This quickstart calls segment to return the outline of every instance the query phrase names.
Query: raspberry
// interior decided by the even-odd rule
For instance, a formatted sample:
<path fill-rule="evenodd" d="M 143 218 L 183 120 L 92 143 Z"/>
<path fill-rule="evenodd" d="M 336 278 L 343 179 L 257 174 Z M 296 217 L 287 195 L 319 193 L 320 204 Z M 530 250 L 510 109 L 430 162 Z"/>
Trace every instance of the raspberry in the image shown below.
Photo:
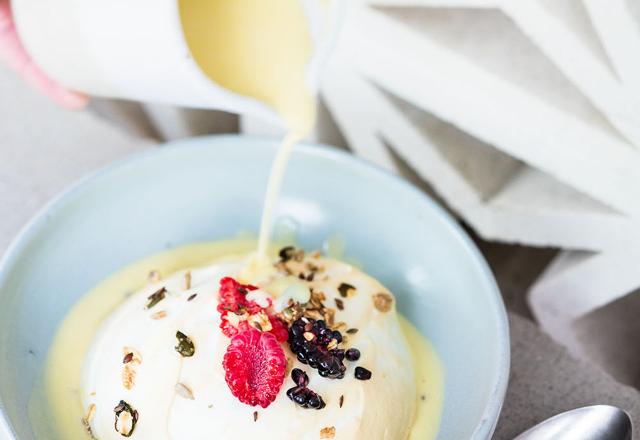
<path fill-rule="evenodd" d="M 276 338 L 278 342 L 287 342 L 289 334 L 286 324 L 274 315 L 269 315 L 269 319 L 272 326 L 272 330 L 270 331 Z"/>
<path fill-rule="evenodd" d="M 254 286 L 241 284 L 231 277 L 226 277 L 220 280 L 220 301 L 217 308 L 221 315 L 221 320 L 220 327 L 224 334 L 230 338 L 240 333 L 256 326 L 250 324 L 251 319 L 261 325 L 260 329 L 274 334 L 274 335 L 279 342 L 285 342 L 288 337 L 288 330 L 284 323 L 269 311 L 271 307 L 271 300 L 269 299 L 265 308 L 255 301 L 247 299 L 247 294 L 252 291 L 259 289 Z"/>
<path fill-rule="evenodd" d="M 238 334 L 251 328 L 247 321 L 240 322 L 236 325 L 232 324 L 226 318 L 224 314 L 221 322 L 220 327 L 224 335 L 231 338 Z"/>
<path fill-rule="evenodd" d="M 246 405 L 267 407 L 274 401 L 285 379 L 286 361 L 285 353 L 273 334 L 251 328 L 236 335 L 232 338 L 223 359 L 223 367 L 225 371 L 225 379 L 233 395 Z"/>
<path fill-rule="evenodd" d="M 234 279 L 230 277 L 225 277 L 220 280 L 220 288 L 219 292 L 220 296 L 220 302 L 217 307 L 217 310 L 222 313 L 230 311 L 233 312 L 237 312 L 242 308 L 246 308 L 248 307 L 260 309 L 260 306 L 254 302 L 246 300 L 246 294 L 253 290 L 257 290 L 257 287 L 250 285 L 243 285 L 239 283 Z"/>

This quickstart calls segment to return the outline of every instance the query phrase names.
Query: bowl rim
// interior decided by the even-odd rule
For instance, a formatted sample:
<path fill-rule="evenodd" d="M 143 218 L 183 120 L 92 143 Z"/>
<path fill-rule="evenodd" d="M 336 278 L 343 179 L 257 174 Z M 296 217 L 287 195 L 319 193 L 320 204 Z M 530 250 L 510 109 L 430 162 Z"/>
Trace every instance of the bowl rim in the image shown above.
<path fill-rule="evenodd" d="M 416 195 L 432 208 L 444 221 L 446 225 L 476 261 L 492 293 L 493 302 L 498 318 L 497 327 L 499 335 L 499 345 L 498 374 L 480 419 L 473 432 L 470 440 L 481 440 L 490 439 L 495 429 L 505 397 L 509 378 L 510 364 L 510 342 L 509 325 L 505 306 L 499 288 L 486 260 L 470 237 L 450 214 L 427 194 L 404 178 L 376 164 L 372 163 L 349 152 L 327 144 L 303 141 L 297 144 L 294 151 L 313 156 L 336 161 L 346 165 L 364 168 L 382 178 L 392 180 L 406 190 Z M 245 140 L 262 144 L 267 148 L 276 149 L 280 140 L 272 137 L 237 134 L 196 136 L 162 143 L 143 150 L 131 153 L 91 172 L 67 186 L 42 206 L 18 232 L 0 258 L 0 289 L 4 284 L 16 260 L 30 243 L 32 238 L 45 223 L 49 217 L 65 207 L 66 203 L 82 191 L 91 183 L 126 165 L 145 160 L 149 157 L 178 148 L 190 147 L 196 149 L 202 148 L 203 141 L 209 139 L 217 142 Z M 8 418 L 4 402 L 0 398 L 0 435 L 4 430 L 13 440 L 18 438 Z"/>

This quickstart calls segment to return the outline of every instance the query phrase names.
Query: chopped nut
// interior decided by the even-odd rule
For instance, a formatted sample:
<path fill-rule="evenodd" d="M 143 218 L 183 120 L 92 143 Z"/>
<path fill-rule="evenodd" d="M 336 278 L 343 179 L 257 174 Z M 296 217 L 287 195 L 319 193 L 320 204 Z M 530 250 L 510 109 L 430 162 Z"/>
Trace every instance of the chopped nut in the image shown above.
<path fill-rule="evenodd" d="M 305 254 L 304 250 L 300 249 L 299 249 L 294 252 L 293 257 L 294 261 L 298 262 L 302 262 L 304 259 Z"/>
<path fill-rule="evenodd" d="M 331 439 L 335 437 L 335 431 L 336 433 L 335 427 L 331 426 L 333 427 L 326 427 L 320 430 L 320 439 Z"/>
<path fill-rule="evenodd" d="M 287 246 L 283 248 L 279 251 L 280 262 L 286 262 L 293 258 L 294 255 L 296 251 L 295 247 L 291 246 Z"/>
<path fill-rule="evenodd" d="M 249 324 L 261 331 L 266 332 L 271 331 L 273 327 L 267 315 L 264 311 L 261 311 L 248 317 Z"/>
<path fill-rule="evenodd" d="M 292 273 L 290 269 L 287 266 L 285 262 L 280 261 L 275 264 L 274 265 L 275 268 L 280 272 L 286 275 L 291 275 Z"/>
<path fill-rule="evenodd" d="M 326 300 L 326 296 L 324 292 L 318 291 L 312 291 L 311 294 L 310 298 L 310 302 L 313 306 L 320 307 L 322 306 L 322 302 Z"/>
<path fill-rule="evenodd" d="M 304 340 L 310 341 L 314 339 L 315 337 L 315 335 L 311 332 L 305 332 L 304 331 L 303 336 L 306 339 Z"/>
<path fill-rule="evenodd" d="M 338 298 L 335 298 L 335 300 L 336 306 L 338 310 L 344 310 L 344 301 Z"/>
<path fill-rule="evenodd" d="M 148 302 L 146 306 L 145 307 L 146 309 L 150 309 L 156 305 L 165 298 L 166 294 L 166 288 L 162 287 L 148 297 Z"/>
<path fill-rule="evenodd" d="M 254 411 L 253 415 L 253 419 L 255 423 L 256 422 L 258 418 L 258 411 Z"/>
<path fill-rule="evenodd" d="M 135 370 L 131 367 L 129 363 L 124 366 L 122 373 L 122 383 L 125 389 L 130 390 L 134 387 L 136 374 Z"/>
<path fill-rule="evenodd" d="M 347 283 L 341 283 L 338 287 L 339 294 L 344 298 L 350 297 L 355 295 L 356 291 L 356 290 L 354 286 Z"/>
<path fill-rule="evenodd" d="M 344 403 L 344 395 L 341 395 L 339 399 L 339 407 L 342 408 Z"/>
<path fill-rule="evenodd" d="M 133 365 L 140 365 L 142 362 L 142 358 L 138 351 L 133 348 L 129 347 L 123 347 L 123 353 L 124 357 L 123 360 L 123 364 L 127 364 L 130 363 Z"/>
<path fill-rule="evenodd" d="M 183 288 L 184 290 L 188 290 L 192 288 L 191 287 L 192 276 L 190 271 L 186 271 L 188 272 L 185 272 L 183 280 Z"/>
<path fill-rule="evenodd" d="M 236 327 L 239 325 L 240 321 L 246 319 L 246 317 L 242 317 L 245 315 L 240 315 L 236 313 L 228 313 L 226 316 L 227 321 L 233 326 Z"/>
<path fill-rule="evenodd" d="M 343 332 L 347 329 L 347 324 L 344 322 L 341 321 L 331 326 L 332 330 L 337 330 Z"/>
<path fill-rule="evenodd" d="M 288 306 L 277 316 L 281 319 L 286 323 L 290 325 L 291 324 L 298 319 L 303 315 L 303 310 L 299 303 L 290 300 Z"/>
<path fill-rule="evenodd" d="M 153 270 L 149 272 L 148 277 L 149 282 L 154 283 L 155 283 L 159 282 L 162 278 L 159 272 L 155 270 Z"/>
<path fill-rule="evenodd" d="M 86 414 L 82 417 L 81 421 L 84 429 L 87 434 L 91 440 L 98 440 L 94 435 L 90 424 L 95 414 L 96 408 L 95 404 L 91 404 L 88 408 Z"/>
<path fill-rule="evenodd" d="M 327 349 L 331 350 L 337 348 L 338 344 L 337 340 L 335 339 L 331 339 L 331 340 L 327 346 Z"/>
<path fill-rule="evenodd" d="M 177 383 L 175 387 L 176 393 L 180 396 L 186 399 L 191 400 L 195 400 L 195 398 L 193 392 L 190 387 L 182 383 Z"/>
<path fill-rule="evenodd" d="M 126 437 L 130 437 L 132 432 L 133 424 L 133 418 L 129 412 L 122 412 L 120 416 L 118 417 L 115 423 L 115 428 L 117 432 Z"/>
<path fill-rule="evenodd" d="M 323 314 L 319 311 L 314 309 L 307 309 L 305 310 L 304 311 L 304 316 L 312 319 L 318 321 L 316 320 L 321 320 L 325 318 Z"/>
<path fill-rule="evenodd" d="M 115 417 L 114 429 L 124 437 L 130 437 L 133 433 L 138 420 L 138 412 L 131 407 L 127 402 L 121 400 L 118 405 L 114 409 Z"/>
<path fill-rule="evenodd" d="M 92 420 L 95 414 L 96 410 L 96 405 L 93 403 L 91 403 L 88 408 L 87 411 L 84 416 L 84 420 L 88 423 L 90 423 Z"/>
<path fill-rule="evenodd" d="M 330 326 L 330 327 L 334 325 L 335 317 L 335 309 L 331 308 L 326 308 L 324 311 L 324 319 L 328 326 Z"/>
<path fill-rule="evenodd" d="M 174 347 L 176 351 L 184 357 L 190 357 L 194 355 L 195 351 L 195 347 L 193 341 L 187 336 L 183 333 L 177 330 L 176 337 L 178 340 L 178 345 Z"/>
<path fill-rule="evenodd" d="M 384 313 L 390 311 L 393 303 L 393 299 L 392 296 L 386 293 L 378 293 L 373 296 L 374 305 L 377 310 Z"/>
<path fill-rule="evenodd" d="M 167 316 L 167 312 L 165 311 L 159 311 L 151 315 L 151 319 L 156 320 L 162 319 L 166 317 Z"/>

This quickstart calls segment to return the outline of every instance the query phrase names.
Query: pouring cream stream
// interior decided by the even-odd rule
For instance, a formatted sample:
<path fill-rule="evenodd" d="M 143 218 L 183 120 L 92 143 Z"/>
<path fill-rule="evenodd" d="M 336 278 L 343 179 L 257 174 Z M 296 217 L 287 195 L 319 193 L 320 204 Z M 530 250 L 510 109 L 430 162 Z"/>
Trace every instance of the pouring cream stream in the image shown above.
<path fill-rule="evenodd" d="M 316 100 L 307 83 L 307 70 L 313 51 L 313 44 L 301 0 L 181 0 L 179 4 L 187 42 L 197 63 L 210 78 L 218 84 L 237 93 L 257 99 L 272 107 L 281 117 L 288 131 L 273 162 L 264 201 L 255 269 L 265 266 L 273 212 L 289 156 L 295 144 L 304 138 L 313 127 L 316 117 Z"/>

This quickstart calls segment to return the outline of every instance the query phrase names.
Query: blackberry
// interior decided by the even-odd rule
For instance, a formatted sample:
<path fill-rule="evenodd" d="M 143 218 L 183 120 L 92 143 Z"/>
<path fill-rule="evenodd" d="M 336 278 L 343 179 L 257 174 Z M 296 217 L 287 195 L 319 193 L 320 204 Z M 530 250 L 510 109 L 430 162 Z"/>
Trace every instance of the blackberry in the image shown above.
<path fill-rule="evenodd" d="M 293 402 L 300 406 L 304 408 L 321 409 L 326 406 L 321 396 L 316 393 L 308 388 L 301 386 L 297 386 L 287 390 L 286 394 Z"/>
<path fill-rule="evenodd" d="M 355 369 L 355 378 L 361 380 L 367 380 L 371 379 L 372 373 L 368 370 L 362 367 L 357 366 Z"/>
<path fill-rule="evenodd" d="M 323 377 L 334 379 L 340 379 L 344 378 L 346 368 L 343 362 L 345 355 L 345 350 L 335 348 L 342 340 L 342 334 L 327 327 L 324 320 L 303 319 L 299 319 L 294 322 L 289 330 L 289 336 L 288 340 L 290 348 L 300 362 L 318 370 L 319 374 Z"/>
<path fill-rule="evenodd" d="M 282 262 L 286 262 L 293 258 L 294 255 L 296 250 L 295 247 L 291 246 L 286 246 L 279 251 L 279 256 Z"/>
<path fill-rule="evenodd" d="M 309 379 L 307 375 L 303 370 L 296 368 L 294 368 L 291 372 L 291 377 L 296 384 L 297 385 L 301 387 L 305 387 L 309 384 Z"/>
<path fill-rule="evenodd" d="M 361 354 L 359 350 L 355 348 L 351 348 L 346 351 L 346 355 L 345 356 L 348 361 L 357 361 L 360 357 Z"/>

